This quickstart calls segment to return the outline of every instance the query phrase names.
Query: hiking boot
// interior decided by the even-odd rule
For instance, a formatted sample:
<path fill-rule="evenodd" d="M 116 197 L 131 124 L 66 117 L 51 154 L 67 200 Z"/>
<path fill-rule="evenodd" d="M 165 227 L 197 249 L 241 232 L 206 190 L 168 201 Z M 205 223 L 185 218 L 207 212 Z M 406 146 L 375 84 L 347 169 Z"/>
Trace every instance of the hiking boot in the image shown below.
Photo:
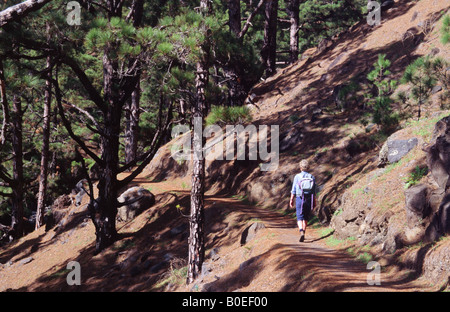
<path fill-rule="evenodd" d="M 300 231 L 300 237 L 299 242 L 304 242 L 304 238 L 305 234 L 304 231 Z"/>

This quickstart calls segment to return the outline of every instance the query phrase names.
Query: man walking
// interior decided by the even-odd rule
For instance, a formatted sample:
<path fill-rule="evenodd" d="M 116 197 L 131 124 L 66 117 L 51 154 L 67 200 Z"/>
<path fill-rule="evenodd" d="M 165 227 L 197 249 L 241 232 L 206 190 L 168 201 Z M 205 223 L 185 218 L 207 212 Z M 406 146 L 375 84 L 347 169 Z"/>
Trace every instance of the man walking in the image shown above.
<path fill-rule="evenodd" d="M 307 172 L 309 165 L 307 160 L 302 160 L 300 163 L 301 172 L 294 177 L 290 200 L 290 207 L 293 208 L 294 206 L 294 197 L 296 200 L 296 210 L 297 222 L 300 234 L 300 242 L 303 242 L 305 238 L 305 233 L 307 225 L 311 212 L 315 207 L 315 178 L 311 174 Z"/>

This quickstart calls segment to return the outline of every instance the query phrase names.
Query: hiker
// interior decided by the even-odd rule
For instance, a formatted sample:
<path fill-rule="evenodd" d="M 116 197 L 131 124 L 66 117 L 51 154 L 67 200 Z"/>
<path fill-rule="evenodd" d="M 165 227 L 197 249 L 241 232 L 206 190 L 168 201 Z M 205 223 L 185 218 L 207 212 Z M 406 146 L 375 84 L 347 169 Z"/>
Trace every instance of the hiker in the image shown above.
<path fill-rule="evenodd" d="M 306 171 L 310 168 L 307 160 L 302 160 L 300 163 L 301 172 L 294 177 L 290 200 L 290 207 L 293 208 L 294 206 L 294 199 L 296 196 L 296 210 L 297 222 L 300 234 L 300 242 L 304 241 L 307 224 L 311 212 L 315 207 L 315 177 Z"/>

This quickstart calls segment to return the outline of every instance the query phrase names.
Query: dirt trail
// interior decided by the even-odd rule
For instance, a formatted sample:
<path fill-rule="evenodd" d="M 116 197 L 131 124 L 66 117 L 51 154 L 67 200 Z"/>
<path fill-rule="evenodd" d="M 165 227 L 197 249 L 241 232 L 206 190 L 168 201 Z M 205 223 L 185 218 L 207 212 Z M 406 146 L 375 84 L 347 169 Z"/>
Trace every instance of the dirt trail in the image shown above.
<path fill-rule="evenodd" d="M 328 246 L 326 242 L 332 233 L 324 234 L 323 228 L 308 228 L 305 241 L 300 243 L 295 221 L 290 217 L 284 216 L 277 212 L 248 204 L 238 207 L 242 212 L 265 224 L 264 230 L 254 244 L 250 243 L 247 248 L 250 252 L 233 272 L 229 272 L 220 278 L 216 275 L 217 280 L 207 285 L 212 291 L 335 291 L 380 292 L 407 291 L 426 291 L 433 290 L 428 283 L 414 277 L 413 271 L 401 270 L 394 266 L 388 266 L 384 259 L 374 259 L 379 261 L 379 284 L 375 283 L 376 268 L 367 268 L 367 264 L 353 257 L 341 246 L 336 248 Z M 220 206 L 233 205 L 240 205 L 236 199 L 209 197 L 207 202 L 220 202 Z M 235 247 L 231 257 L 239 258 L 237 250 L 244 247 Z M 242 268 L 248 266 L 247 270 Z"/>
<path fill-rule="evenodd" d="M 322 234 L 324 230 L 308 228 L 305 243 L 299 243 L 295 220 L 288 216 L 250 204 L 238 196 L 207 194 L 205 201 L 207 220 L 212 221 L 206 225 L 207 240 L 206 247 L 208 255 L 214 247 L 220 249 L 214 261 L 209 256 L 205 262 L 212 273 L 198 280 L 208 291 L 265 291 L 269 292 L 290 291 L 411 291 L 434 290 L 411 276 L 411 272 L 392 270 L 381 265 L 380 286 L 367 285 L 368 270 L 365 263 L 358 261 L 340 248 L 329 247 L 325 243 L 330 235 Z M 131 222 L 117 226 L 123 238 L 103 253 L 95 256 L 93 252 L 95 237 L 93 225 L 89 220 L 81 221 L 66 232 L 57 235 L 53 230 L 46 232 L 42 230 L 31 233 L 15 244 L 0 250 L 0 263 L 12 263 L 0 266 L 0 291 L 10 290 L 31 291 L 74 291 L 66 282 L 66 264 L 75 259 L 82 264 L 83 282 L 78 291 L 192 291 L 192 285 L 187 288 L 181 284 L 173 288 L 155 287 L 168 268 L 152 273 L 143 269 L 136 275 L 136 269 L 144 266 L 138 259 L 146 255 L 153 265 L 161 261 L 164 255 L 171 253 L 183 260 L 187 255 L 187 239 L 181 234 L 175 237 L 168 232 L 187 220 L 180 216 L 174 206 L 188 206 L 189 194 L 188 179 L 177 179 L 156 183 L 139 177 L 134 183 L 151 189 L 161 201 Z M 252 222 L 262 222 L 266 225 L 248 244 L 240 245 L 240 237 L 243 231 Z M 157 218 L 152 218 L 158 209 L 162 215 Z M 31 262 L 24 262 L 28 258 Z"/>

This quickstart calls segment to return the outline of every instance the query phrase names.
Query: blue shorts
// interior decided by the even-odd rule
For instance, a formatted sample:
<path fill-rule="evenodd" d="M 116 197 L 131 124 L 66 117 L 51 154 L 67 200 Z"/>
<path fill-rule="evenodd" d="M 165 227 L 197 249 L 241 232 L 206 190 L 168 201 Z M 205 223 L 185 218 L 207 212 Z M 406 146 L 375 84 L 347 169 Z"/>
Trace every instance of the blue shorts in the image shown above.
<path fill-rule="evenodd" d="M 312 204 L 312 195 L 304 195 L 303 201 L 301 196 L 296 197 L 296 211 L 297 221 L 301 221 L 305 220 L 308 221 L 310 216 Z"/>

